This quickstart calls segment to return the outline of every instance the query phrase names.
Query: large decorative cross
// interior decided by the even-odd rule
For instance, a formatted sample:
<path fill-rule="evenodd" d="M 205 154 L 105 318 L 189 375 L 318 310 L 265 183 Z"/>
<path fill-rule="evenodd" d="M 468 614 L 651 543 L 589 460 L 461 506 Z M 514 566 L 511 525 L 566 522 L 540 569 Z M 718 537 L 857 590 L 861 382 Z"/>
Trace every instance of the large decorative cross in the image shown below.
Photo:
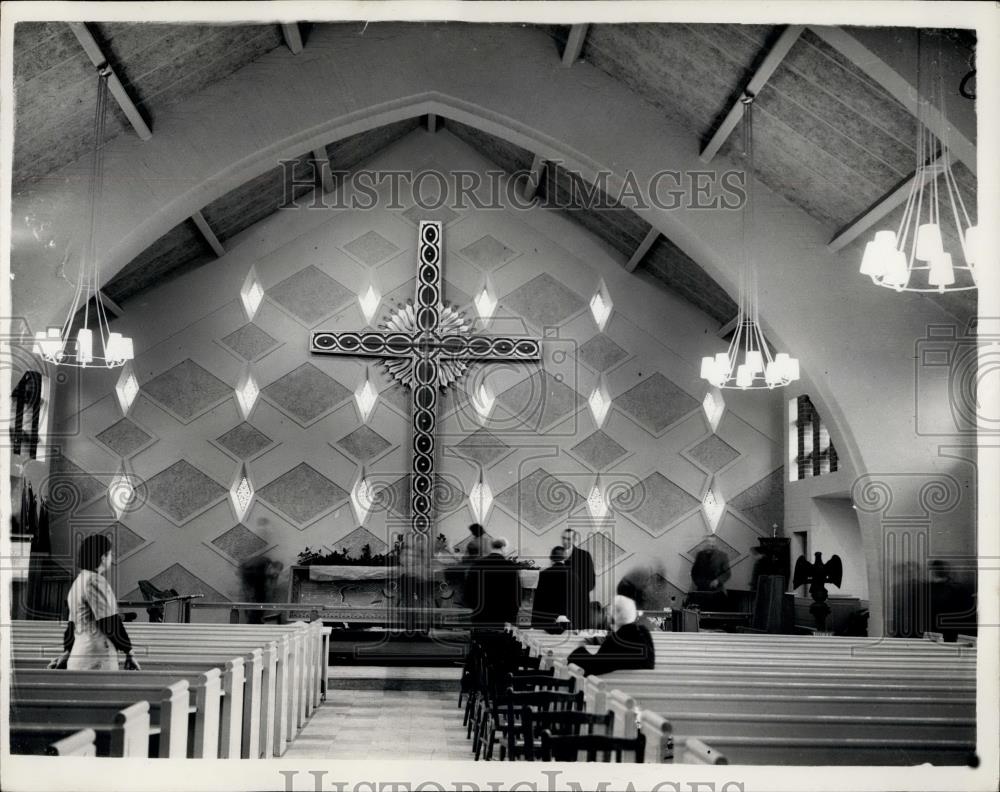
<path fill-rule="evenodd" d="M 432 526 L 433 512 L 435 429 L 435 409 L 439 390 L 453 384 L 473 362 L 532 362 L 541 360 L 540 341 L 532 338 L 471 335 L 471 324 L 464 315 L 442 301 L 442 231 L 440 221 L 420 221 L 418 240 L 418 270 L 414 303 L 399 307 L 384 324 L 384 332 L 313 332 L 310 351 L 318 354 L 380 358 L 394 378 L 412 391 L 413 456 L 410 495 L 413 532 L 428 541 Z"/>

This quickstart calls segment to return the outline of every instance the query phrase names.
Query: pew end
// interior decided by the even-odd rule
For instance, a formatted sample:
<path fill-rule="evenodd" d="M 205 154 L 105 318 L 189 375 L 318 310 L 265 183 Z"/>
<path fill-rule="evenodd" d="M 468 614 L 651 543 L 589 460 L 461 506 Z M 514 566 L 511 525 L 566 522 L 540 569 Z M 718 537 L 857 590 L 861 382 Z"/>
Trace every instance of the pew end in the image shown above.
<path fill-rule="evenodd" d="M 96 732 L 90 728 L 85 728 L 52 743 L 45 752 L 49 755 L 56 756 L 96 756 Z"/>
<path fill-rule="evenodd" d="M 690 764 L 729 765 L 728 759 L 723 754 L 715 750 L 698 738 L 690 737 L 680 739 L 680 747 L 675 763 Z"/>
<path fill-rule="evenodd" d="M 672 763 L 674 759 L 674 747 L 672 725 L 660 715 L 650 710 L 641 710 L 638 729 L 646 736 L 646 751 L 650 761 L 658 763 Z"/>
<path fill-rule="evenodd" d="M 606 704 L 600 709 L 595 711 L 600 712 L 611 710 L 614 714 L 614 735 L 631 739 L 637 735 L 638 729 L 638 723 L 636 699 L 620 690 L 614 688 L 606 695 Z"/>

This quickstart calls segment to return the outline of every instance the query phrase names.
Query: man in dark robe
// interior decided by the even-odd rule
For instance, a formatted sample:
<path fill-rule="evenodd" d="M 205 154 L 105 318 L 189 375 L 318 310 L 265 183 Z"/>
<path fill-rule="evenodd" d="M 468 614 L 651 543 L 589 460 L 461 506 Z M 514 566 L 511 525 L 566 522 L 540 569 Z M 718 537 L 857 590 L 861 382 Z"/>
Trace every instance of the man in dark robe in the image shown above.
<path fill-rule="evenodd" d="M 464 600 L 466 606 L 472 610 L 471 621 L 476 628 L 503 629 L 505 623 L 516 624 L 521 598 L 519 572 L 517 566 L 506 557 L 507 540 L 501 538 L 493 540 L 490 553 L 484 557 L 474 560 L 471 564 L 466 577 Z"/>
<path fill-rule="evenodd" d="M 575 586 L 570 596 L 570 612 L 569 617 L 575 629 L 588 629 L 590 624 L 590 594 L 594 589 L 596 580 L 593 560 L 589 552 L 579 547 L 579 533 L 572 529 L 565 529 L 562 534 L 562 545 L 568 555 L 566 565 L 571 571 L 575 579 Z"/>
<path fill-rule="evenodd" d="M 532 612 L 532 627 L 536 629 L 545 629 L 551 632 L 560 632 L 571 626 L 570 611 L 570 597 L 578 588 L 573 571 L 565 564 L 566 552 L 562 545 L 553 548 L 550 555 L 551 566 L 540 572 L 534 596 Z"/>
<path fill-rule="evenodd" d="M 634 601 L 622 595 L 617 595 L 614 600 L 613 619 L 615 631 L 607 635 L 596 652 L 592 654 L 584 645 L 579 647 L 568 655 L 568 662 L 577 664 L 583 671 L 585 675 L 598 674 L 603 675 L 617 670 L 652 669 L 655 664 L 655 652 L 651 634 L 647 628 L 637 623 L 637 609 Z"/>

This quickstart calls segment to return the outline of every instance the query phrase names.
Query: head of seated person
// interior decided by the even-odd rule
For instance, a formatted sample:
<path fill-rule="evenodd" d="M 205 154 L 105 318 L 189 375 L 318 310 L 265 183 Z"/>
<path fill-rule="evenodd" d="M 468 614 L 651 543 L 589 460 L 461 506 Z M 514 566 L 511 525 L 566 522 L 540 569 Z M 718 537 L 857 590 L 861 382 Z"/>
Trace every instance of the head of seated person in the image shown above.
<path fill-rule="evenodd" d="M 636 604 L 634 600 L 624 595 L 615 595 L 613 603 L 611 615 L 611 625 L 615 631 L 626 625 L 632 624 L 637 621 L 638 615 Z"/>

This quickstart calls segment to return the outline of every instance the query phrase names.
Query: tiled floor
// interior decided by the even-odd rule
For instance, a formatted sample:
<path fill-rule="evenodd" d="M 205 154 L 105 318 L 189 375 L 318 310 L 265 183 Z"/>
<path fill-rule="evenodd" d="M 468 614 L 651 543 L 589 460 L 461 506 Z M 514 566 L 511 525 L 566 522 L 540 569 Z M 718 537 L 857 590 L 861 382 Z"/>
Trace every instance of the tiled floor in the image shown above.
<path fill-rule="evenodd" d="M 468 760 L 472 758 L 471 741 L 467 740 L 462 722 L 462 710 L 457 707 L 457 692 L 414 690 L 329 690 L 329 700 L 321 706 L 287 750 L 284 758 L 363 759 L 443 759 Z"/>

